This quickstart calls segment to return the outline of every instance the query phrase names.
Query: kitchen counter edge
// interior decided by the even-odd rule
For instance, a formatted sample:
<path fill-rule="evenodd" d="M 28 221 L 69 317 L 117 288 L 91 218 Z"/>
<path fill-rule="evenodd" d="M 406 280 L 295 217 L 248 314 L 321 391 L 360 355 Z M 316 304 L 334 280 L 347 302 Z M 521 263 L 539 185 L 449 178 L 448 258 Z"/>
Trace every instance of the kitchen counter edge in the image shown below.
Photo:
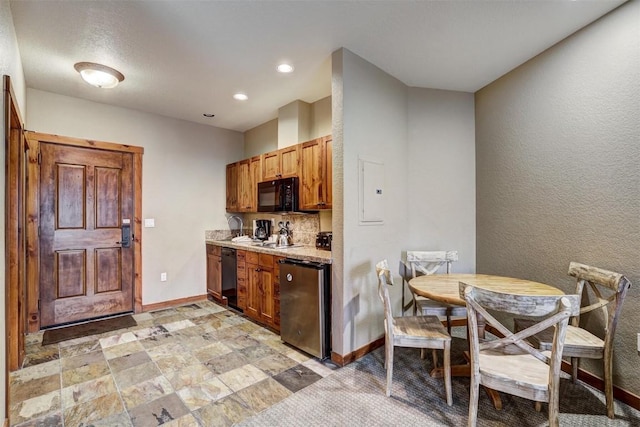
<path fill-rule="evenodd" d="M 285 249 L 270 248 L 250 245 L 245 243 L 235 243 L 230 241 L 210 240 L 206 239 L 204 243 L 218 246 L 262 253 L 299 260 L 317 262 L 331 264 L 332 260 L 330 251 L 319 250 L 314 247 L 307 246 Z"/>

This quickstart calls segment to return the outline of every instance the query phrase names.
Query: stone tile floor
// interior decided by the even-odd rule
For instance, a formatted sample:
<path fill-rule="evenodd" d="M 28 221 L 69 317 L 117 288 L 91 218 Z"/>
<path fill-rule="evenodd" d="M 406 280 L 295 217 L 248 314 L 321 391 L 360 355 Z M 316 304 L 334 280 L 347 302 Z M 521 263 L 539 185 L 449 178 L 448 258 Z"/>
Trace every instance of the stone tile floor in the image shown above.
<path fill-rule="evenodd" d="M 69 426 L 229 426 L 247 419 L 333 372 L 333 364 L 325 364 L 283 343 L 278 335 L 252 322 L 245 317 L 209 301 L 133 315 L 139 325 L 131 328 L 42 346 L 42 333 L 28 335 L 24 367 L 9 376 L 10 426 Z"/>

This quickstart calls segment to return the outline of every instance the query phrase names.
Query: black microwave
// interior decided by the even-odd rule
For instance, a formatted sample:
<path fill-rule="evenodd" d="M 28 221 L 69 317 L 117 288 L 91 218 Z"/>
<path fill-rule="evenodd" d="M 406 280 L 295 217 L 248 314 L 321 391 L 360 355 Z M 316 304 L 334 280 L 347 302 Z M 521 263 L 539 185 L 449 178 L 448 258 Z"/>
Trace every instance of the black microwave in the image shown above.
<path fill-rule="evenodd" d="M 292 177 L 258 183 L 257 208 L 258 212 L 294 212 L 298 210 L 298 177 Z"/>

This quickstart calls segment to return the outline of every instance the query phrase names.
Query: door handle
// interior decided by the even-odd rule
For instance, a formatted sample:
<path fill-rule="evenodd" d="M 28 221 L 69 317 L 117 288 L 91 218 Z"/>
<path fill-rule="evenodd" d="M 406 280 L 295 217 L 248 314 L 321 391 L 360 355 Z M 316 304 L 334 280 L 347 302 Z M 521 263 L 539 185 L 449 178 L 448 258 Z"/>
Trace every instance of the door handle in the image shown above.
<path fill-rule="evenodd" d="M 120 243 L 123 248 L 130 248 L 131 246 L 131 235 L 130 220 L 128 219 L 123 219 L 121 229 L 121 241 Z"/>

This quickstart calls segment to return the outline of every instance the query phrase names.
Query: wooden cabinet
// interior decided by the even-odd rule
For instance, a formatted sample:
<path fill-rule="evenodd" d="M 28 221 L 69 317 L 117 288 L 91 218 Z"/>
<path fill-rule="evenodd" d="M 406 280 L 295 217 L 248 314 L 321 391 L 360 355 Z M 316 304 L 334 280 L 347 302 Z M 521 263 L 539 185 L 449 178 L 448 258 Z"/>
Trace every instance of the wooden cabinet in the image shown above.
<path fill-rule="evenodd" d="M 289 147 L 266 153 L 261 156 L 262 170 L 262 177 L 261 181 L 265 181 L 277 179 L 297 176 L 299 175 L 300 157 L 300 143 Z"/>
<path fill-rule="evenodd" d="M 280 267 L 280 260 L 284 259 L 284 257 L 280 257 L 274 256 L 274 262 L 273 266 L 274 272 L 274 309 L 273 324 L 273 328 L 280 332 Z"/>
<path fill-rule="evenodd" d="M 238 170 L 239 162 L 235 163 L 229 164 L 226 167 L 226 212 L 237 212 L 239 207 L 238 202 Z"/>
<path fill-rule="evenodd" d="M 327 136 L 319 138 L 301 144 L 300 189 L 299 188 L 300 196 L 299 208 L 302 210 L 309 210 L 332 209 L 332 136 Z"/>
<path fill-rule="evenodd" d="M 251 318 L 279 330 L 279 318 L 276 326 L 275 280 L 274 271 L 274 256 L 266 254 L 247 251 L 246 256 L 247 285 L 246 288 L 246 308 L 243 312 Z"/>
<path fill-rule="evenodd" d="M 206 245 L 207 265 L 207 273 L 206 277 L 207 285 L 207 294 L 217 301 L 222 302 L 226 304 L 226 299 L 222 295 L 222 279 L 221 275 L 222 271 L 221 264 L 221 248 L 218 246 L 208 244 Z"/>
<path fill-rule="evenodd" d="M 261 156 L 256 156 L 238 162 L 238 203 L 237 212 L 257 212 L 257 184 L 260 180 L 262 171 L 261 166 Z"/>
<path fill-rule="evenodd" d="M 244 311 L 246 310 L 247 286 L 247 280 L 246 255 L 246 251 L 242 250 L 236 250 L 237 272 L 237 304 L 240 309 Z"/>
<path fill-rule="evenodd" d="M 259 182 L 297 176 L 299 180 L 299 209 L 312 211 L 326 209 L 332 209 L 332 138 L 330 135 L 303 143 L 270 152 L 234 163 L 227 165 L 226 170 L 226 212 L 257 212 L 257 186 Z"/>

